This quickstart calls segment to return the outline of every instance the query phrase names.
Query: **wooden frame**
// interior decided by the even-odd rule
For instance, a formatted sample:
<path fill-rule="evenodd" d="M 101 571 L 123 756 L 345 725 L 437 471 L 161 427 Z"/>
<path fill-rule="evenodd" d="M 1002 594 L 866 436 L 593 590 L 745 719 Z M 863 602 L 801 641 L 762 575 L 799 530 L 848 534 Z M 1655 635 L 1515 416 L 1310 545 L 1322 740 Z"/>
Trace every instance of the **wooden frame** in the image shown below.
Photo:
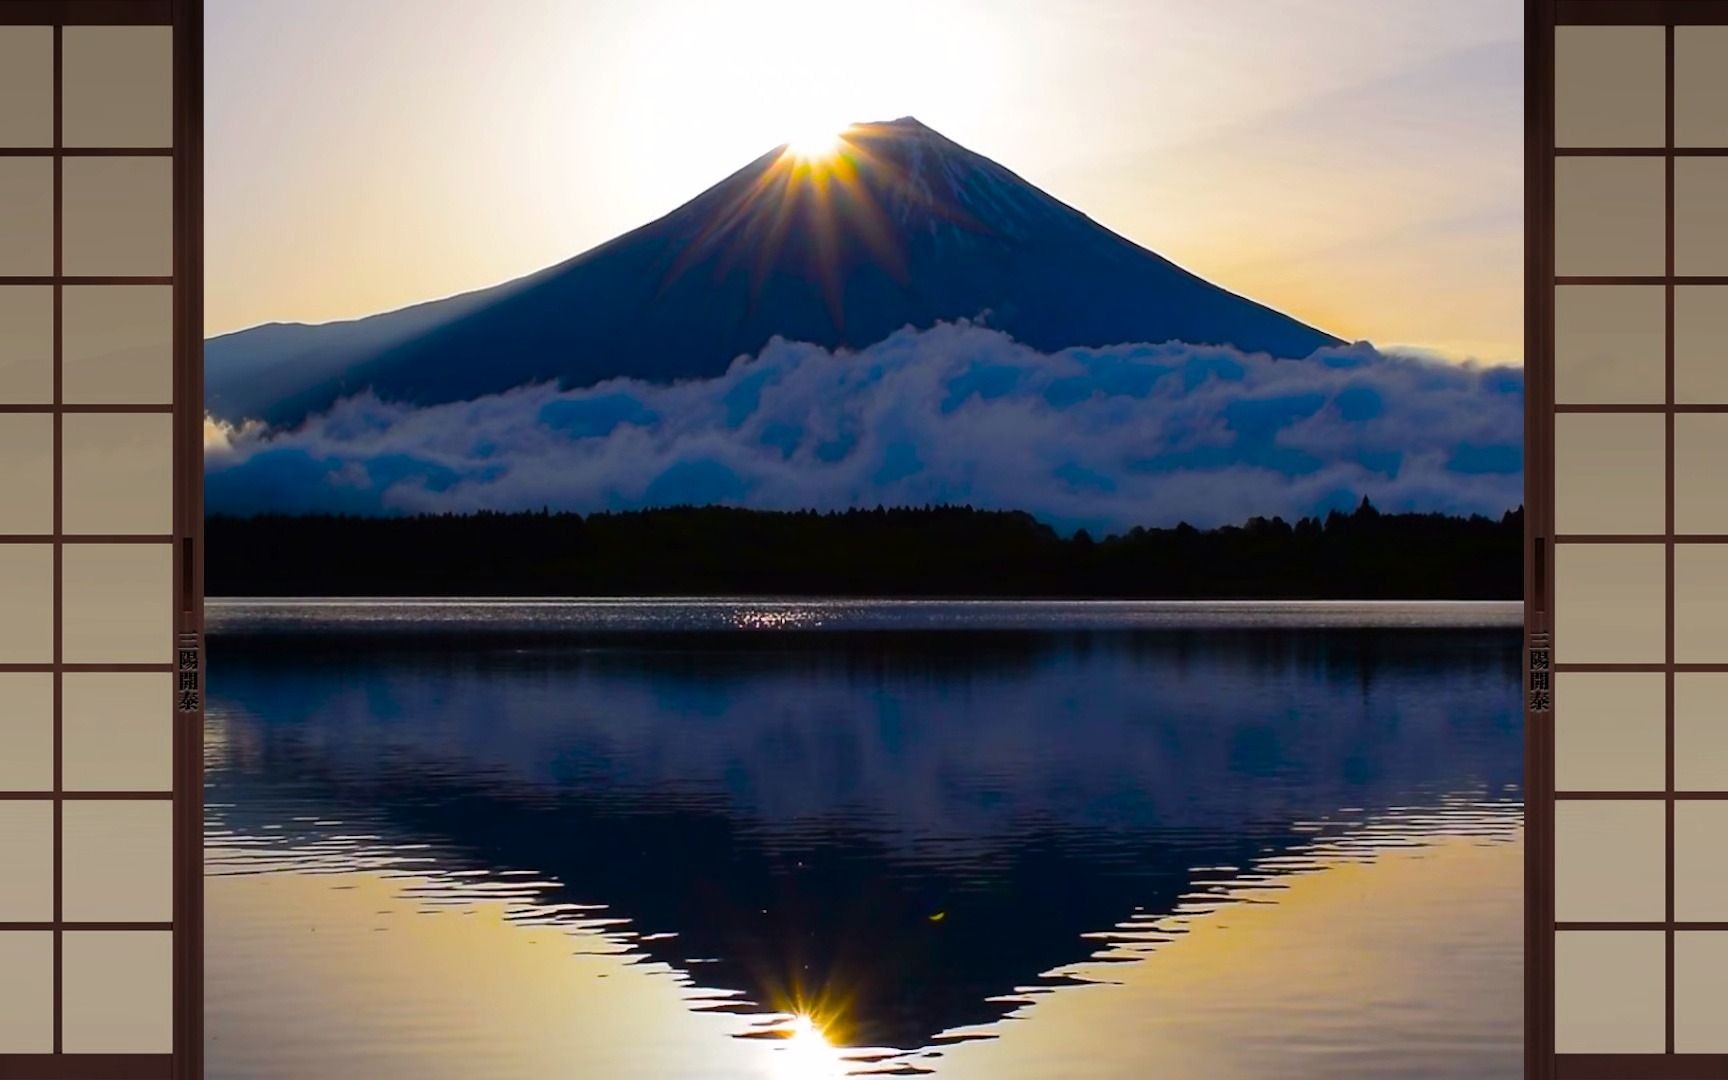
<path fill-rule="evenodd" d="M 53 791 L 0 793 L 0 798 L 52 800 L 55 826 L 54 917 L 49 923 L 3 925 L 0 929 L 45 930 L 54 933 L 53 1054 L 0 1055 L 0 1078 L 87 1080 L 187 1079 L 202 1076 L 203 1007 L 202 752 L 203 689 L 202 610 L 202 0 L 7 0 L 0 4 L 0 24 L 54 26 L 54 143 L 51 147 L 0 150 L 5 157 L 35 156 L 54 160 L 56 216 L 60 215 L 60 163 L 76 157 L 171 157 L 173 178 L 172 275 L 165 277 L 75 277 L 62 273 L 60 227 L 55 227 L 54 273 L 48 277 L 0 278 L 0 285 L 51 285 L 54 298 L 54 402 L 47 404 L 0 404 L 0 413 L 46 413 L 54 416 L 54 527 L 51 535 L 0 537 L 0 543 L 52 543 L 56 567 L 53 663 L 2 665 L 3 670 L 51 671 L 55 679 Z M 80 413 L 165 413 L 172 413 L 173 530 L 172 535 L 66 536 L 61 525 L 61 416 Z M 172 1054 L 63 1053 L 60 944 L 66 929 L 82 931 L 172 930 Z M 172 26 L 173 148 L 68 148 L 61 145 L 61 44 L 64 26 Z M 173 918 L 167 923 L 99 923 L 65 920 L 61 910 L 61 808 L 69 802 L 116 799 L 172 801 Z M 193 692 L 162 703 L 172 714 L 173 763 L 171 791 L 77 792 L 64 789 L 59 680 L 64 673 L 91 671 L 166 671 Z M 64 547 L 97 542 L 158 544 L 170 551 L 173 568 L 173 662 L 158 664 L 81 664 L 64 662 L 60 649 L 62 598 L 57 574 Z M 61 296 L 65 285 L 172 285 L 172 405 L 85 405 L 64 403 L 61 396 Z"/>
<path fill-rule="evenodd" d="M 1674 329 L 1676 285 L 1728 285 L 1728 278 L 1676 276 L 1674 181 L 1677 158 L 1728 156 L 1728 148 L 1675 148 L 1675 27 L 1728 24 L 1728 3 L 1723 0 L 1526 0 L 1526 524 L 1525 583 L 1526 656 L 1530 677 L 1526 690 L 1526 1076 L 1538 1080 L 1567 1080 L 1728 1077 L 1728 1054 L 1675 1052 L 1675 943 L 1677 930 L 1728 930 L 1728 923 L 1681 922 L 1675 919 L 1674 824 L 1677 801 L 1728 798 L 1728 791 L 1675 791 L 1675 673 L 1728 670 L 1728 663 L 1676 663 L 1674 566 L 1677 545 L 1728 543 L 1728 536 L 1675 534 L 1675 417 L 1681 413 L 1728 412 L 1728 405 L 1676 404 Z M 1565 706 L 1539 697 L 1549 671 L 1657 672 L 1665 676 L 1665 779 L 1662 791 L 1555 791 L 1555 710 Z M 1573 413 L 1643 413 L 1665 418 L 1665 523 L 1660 533 L 1632 535 L 1555 535 L 1555 416 Z M 1660 801 L 1664 807 L 1665 914 L 1660 921 L 1596 923 L 1558 922 L 1555 917 L 1555 822 L 1557 801 L 1625 800 Z M 1555 619 L 1554 565 L 1557 546 L 1602 543 L 1660 545 L 1665 553 L 1665 660 L 1660 663 L 1547 663 Z M 1564 26 L 1650 26 L 1665 27 L 1664 146 L 1658 147 L 1555 148 L 1556 28 Z M 1566 930 L 1660 932 L 1664 938 L 1664 1053 L 1560 1053 L 1556 1047 L 1555 934 Z M 1665 272 L 1660 276 L 1582 277 L 1555 275 L 1555 169 L 1557 160 L 1572 157 L 1650 157 L 1665 161 Z M 1555 287 L 1637 284 L 1664 288 L 1664 401 L 1645 405 L 1555 403 Z"/>

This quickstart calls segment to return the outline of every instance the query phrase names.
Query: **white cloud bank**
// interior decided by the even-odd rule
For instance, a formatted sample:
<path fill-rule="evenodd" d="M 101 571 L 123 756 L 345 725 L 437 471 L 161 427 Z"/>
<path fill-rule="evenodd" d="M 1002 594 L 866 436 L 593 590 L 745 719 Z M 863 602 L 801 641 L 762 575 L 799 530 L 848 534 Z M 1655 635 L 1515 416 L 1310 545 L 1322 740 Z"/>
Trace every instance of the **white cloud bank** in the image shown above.
<path fill-rule="evenodd" d="M 462 403 L 416 408 L 357 396 L 288 433 L 206 424 L 207 504 L 212 511 L 397 513 L 554 508 L 586 512 L 694 502 L 787 509 L 950 503 L 1029 511 L 1060 527 L 1115 531 L 1137 524 L 1214 526 L 1261 515 L 1302 516 L 1370 498 L 1382 509 L 1498 514 L 1522 502 L 1522 369 L 1446 363 L 1350 345 L 1295 361 L 1176 343 L 1039 353 L 994 330 L 962 322 L 900 332 L 856 354 L 777 340 L 715 379 L 659 387 L 623 378 L 573 392 L 541 384 Z"/>

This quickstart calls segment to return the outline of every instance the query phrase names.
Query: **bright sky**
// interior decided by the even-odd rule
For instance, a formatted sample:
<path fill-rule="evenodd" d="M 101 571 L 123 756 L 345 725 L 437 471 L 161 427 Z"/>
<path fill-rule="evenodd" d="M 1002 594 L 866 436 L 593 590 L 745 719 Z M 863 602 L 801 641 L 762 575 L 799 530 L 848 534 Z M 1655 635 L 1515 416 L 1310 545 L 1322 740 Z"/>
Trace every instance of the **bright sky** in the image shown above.
<path fill-rule="evenodd" d="M 507 5 L 438 0 L 207 0 L 207 327 L 213 334 L 270 321 L 324 321 L 373 313 L 506 280 L 564 259 L 663 214 L 770 148 L 818 129 L 911 114 L 1119 232 L 1212 280 L 1343 336 L 1498 361 L 1522 358 L 1521 4 L 1514 0 L 890 0 L 845 4 L 814 0 L 511 0 Z"/>

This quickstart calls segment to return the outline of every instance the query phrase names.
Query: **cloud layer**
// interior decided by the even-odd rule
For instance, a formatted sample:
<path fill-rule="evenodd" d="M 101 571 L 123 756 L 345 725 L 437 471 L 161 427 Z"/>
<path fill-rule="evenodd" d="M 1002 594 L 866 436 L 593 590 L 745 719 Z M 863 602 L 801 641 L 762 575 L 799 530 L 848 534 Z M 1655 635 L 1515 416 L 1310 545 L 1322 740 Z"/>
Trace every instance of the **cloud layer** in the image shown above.
<path fill-rule="evenodd" d="M 575 392 L 539 384 L 463 403 L 417 408 L 357 396 L 285 434 L 207 424 L 207 504 L 212 511 L 400 513 L 551 508 L 586 511 L 699 502 L 788 510 L 949 503 L 1029 511 L 1060 527 L 1110 531 L 1186 521 L 1201 528 L 1275 513 L 1288 518 L 1351 506 L 1365 495 L 1383 509 L 1498 514 L 1521 503 L 1523 377 L 1520 368 L 1452 364 L 1349 345 L 1294 362 L 1175 342 L 1039 353 L 992 329 L 963 322 L 900 332 L 856 354 L 778 340 L 715 379 L 659 387 L 622 378 Z"/>

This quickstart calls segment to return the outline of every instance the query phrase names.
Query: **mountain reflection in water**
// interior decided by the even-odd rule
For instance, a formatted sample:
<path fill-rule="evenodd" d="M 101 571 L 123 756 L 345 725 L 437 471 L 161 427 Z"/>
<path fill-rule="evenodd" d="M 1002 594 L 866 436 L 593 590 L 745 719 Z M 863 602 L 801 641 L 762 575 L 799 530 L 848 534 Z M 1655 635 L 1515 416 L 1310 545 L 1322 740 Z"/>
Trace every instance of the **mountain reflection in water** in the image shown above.
<path fill-rule="evenodd" d="M 1257 1050 L 1289 1052 L 1284 1075 L 1399 1074 L 1394 1048 L 1414 1075 L 1515 1075 L 1518 1060 L 1520 732 L 1516 630 L 1491 628 L 736 632 L 381 639 L 360 650 L 326 635 L 259 637 L 234 615 L 214 632 L 208 744 L 211 1075 L 346 1073 L 368 1060 L 371 1075 L 766 1076 L 804 1056 L 857 1070 L 992 1076 L 1196 1075 L 1197 1062 L 1234 1060 L 1250 1075 Z M 288 1036 L 328 1011 L 337 1034 L 308 1043 Z M 269 990 L 249 987 L 244 965 L 276 954 Z"/>

